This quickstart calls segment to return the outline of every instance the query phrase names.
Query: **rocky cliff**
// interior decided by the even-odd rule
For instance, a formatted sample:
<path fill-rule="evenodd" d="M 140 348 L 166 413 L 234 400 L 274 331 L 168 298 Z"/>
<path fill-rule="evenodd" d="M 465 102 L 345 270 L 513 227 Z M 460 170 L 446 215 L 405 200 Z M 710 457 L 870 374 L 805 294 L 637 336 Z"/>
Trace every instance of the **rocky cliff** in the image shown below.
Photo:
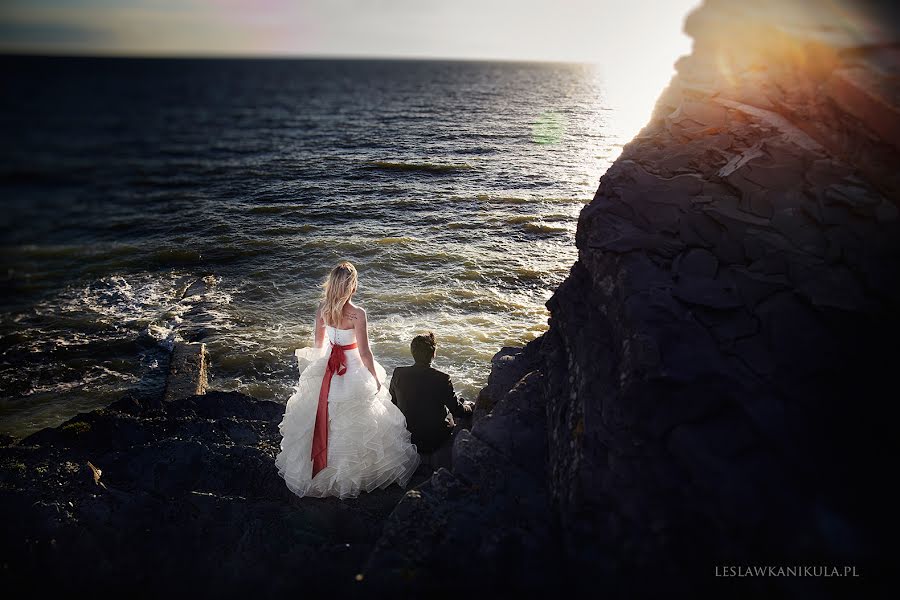
<path fill-rule="evenodd" d="M 741 590 L 819 595 L 876 583 L 886 566 L 881 533 L 889 508 L 883 489 L 889 404 L 895 396 L 900 288 L 896 273 L 900 252 L 900 93 L 900 39 L 888 3 L 709 0 L 689 16 L 684 29 L 694 39 L 693 53 L 677 62 L 677 74 L 659 100 L 651 120 L 603 177 L 594 199 L 580 214 L 577 236 L 579 259 L 550 301 L 550 331 L 523 350 L 506 349 L 498 355 L 480 404 L 492 408 L 454 447 L 455 465 L 401 500 L 366 570 L 389 586 L 402 582 L 415 590 L 466 582 L 434 574 L 468 572 L 485 586 L 505 590 L 592 590 L 616 597 L 671 591 L 698 592 L 739 583 L 715 577 L 717 567 L 756 565 L 855 565 L 860 578 L 839 582 L 823 578 L 764 578 L 740 581 Z"/>

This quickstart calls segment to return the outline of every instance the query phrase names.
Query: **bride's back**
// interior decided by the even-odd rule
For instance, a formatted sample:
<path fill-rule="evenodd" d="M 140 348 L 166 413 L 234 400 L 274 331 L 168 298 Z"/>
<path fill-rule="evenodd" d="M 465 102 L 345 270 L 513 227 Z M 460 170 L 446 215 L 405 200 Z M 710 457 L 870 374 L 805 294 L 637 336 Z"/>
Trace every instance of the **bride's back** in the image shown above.
<path fill-rule="evenodd" d="M 323 314 L 322 307 L 320 304 L 318 311 L 320 317 L 323 321 L 326 327 L 330 327 L 339 330 L 350 330 L 354 329 L 359 319 L 360 308 L 348 301 L 344 306 L 342 311 L 340 323 L 330 323 L 326 315 Z"/>
<path fill-rule="evenodd" d="M 356 341 L 356 337 L 355 330 L 351 328 L 345 329 L 336 328 L 326 324 L 326 336 L 333 344 L 342 345 L 348 345 Z"/>

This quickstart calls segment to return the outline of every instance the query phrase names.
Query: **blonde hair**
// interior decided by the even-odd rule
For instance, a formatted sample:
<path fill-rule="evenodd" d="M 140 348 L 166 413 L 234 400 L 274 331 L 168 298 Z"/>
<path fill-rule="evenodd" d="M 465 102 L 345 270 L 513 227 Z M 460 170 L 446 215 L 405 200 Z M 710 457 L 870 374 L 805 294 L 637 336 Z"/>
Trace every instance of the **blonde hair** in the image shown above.
<path fill-rule="evenodd" d="M 358 279 L 356 268 L 349 261 L 342 261 L 332 269 L 322 286 L 324 290 L 324 297 L 321 308 L 323 320 L 327 326 L 340 327 L 344 307 L 356 290 Z"/>

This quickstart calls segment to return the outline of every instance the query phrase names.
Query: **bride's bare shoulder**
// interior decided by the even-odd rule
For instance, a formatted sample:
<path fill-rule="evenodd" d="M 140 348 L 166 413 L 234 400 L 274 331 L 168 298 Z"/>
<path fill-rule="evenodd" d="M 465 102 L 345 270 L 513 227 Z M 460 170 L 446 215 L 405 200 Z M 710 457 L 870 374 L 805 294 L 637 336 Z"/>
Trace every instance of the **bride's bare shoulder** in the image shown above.
<path fill-rule="evenodd" d="M 366 311 L 360 306 L 353 304 L 347 303 L 347 316 L 354 321 L 363 320 L 366 318 Z"/>

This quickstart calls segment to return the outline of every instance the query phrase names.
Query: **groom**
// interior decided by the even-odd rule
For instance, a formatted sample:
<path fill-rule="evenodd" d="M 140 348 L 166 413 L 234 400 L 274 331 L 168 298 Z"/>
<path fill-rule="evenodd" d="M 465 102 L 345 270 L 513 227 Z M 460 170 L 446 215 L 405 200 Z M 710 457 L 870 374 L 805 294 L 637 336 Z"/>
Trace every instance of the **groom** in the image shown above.
<path fill-rule="evenodd" d="M 440 462 L 449 467 L 449 451 L 452 439 L 459 428 L 453 417 L 468 421 L 473 411 L 473 403 L 461 400 L 454 391 L 449 375 L 433 368 L 431 364 L 436 352 L 436 344 L 434 334 L 430 332 L 426 335 L 417 335 L 412 341 L 410 347 L 415 363 L 411 366 L 396 368 L 391 379 L 390 390 L 392 401 L 405 415 L 412 442 L 421 454 L 431 454 L 440 449 Z"/>

